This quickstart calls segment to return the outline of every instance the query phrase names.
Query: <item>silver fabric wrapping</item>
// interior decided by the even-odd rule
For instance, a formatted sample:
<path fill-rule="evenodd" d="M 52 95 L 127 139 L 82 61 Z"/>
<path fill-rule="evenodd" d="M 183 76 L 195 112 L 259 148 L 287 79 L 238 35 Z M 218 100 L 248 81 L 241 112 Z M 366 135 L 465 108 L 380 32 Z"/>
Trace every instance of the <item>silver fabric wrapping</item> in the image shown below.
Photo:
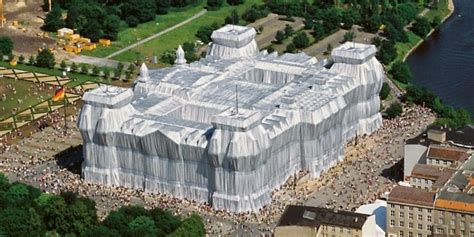
<path fill-rule="evenodd" d="M 302 169 L 307 170 L 315 177 L 344 158 L 344 143 L 356 135 L 371 133 L 381 126 L 382 122 L 379 112 L 380 101 L 378 96 L 384 76 L 383 68 L 371 53 L 363 50 L 372 48 L 364 45 L 356 45 L 361 48 L 362 60 L 355 60 L 352 52 L 344 62 L 344 48 L 340 49 L 331 68 L 326 69 L 313 58 L 303 54 L 288 54 L 281 56 L 264 53 L 253 53 L 244 57 L 237 55 L 210 55 L 198 62 L 164 69 L 148 71 L 142 70 L 140 77 L 132 89 L 116 89 L 112 87 L 102 87 L 84 94 L 84 105 L 79 116 L 78 125 L 84 140 L 84 152 L 83 175 L 86 181 L 135 188 L 155 193 L 166 193 L 176 197 L 211 203 L 215 209 L 226 209 L 233 212 L 256 211 L 271 201 L 271 191 L 284 183 L 289 176 Z M 254 41 L 241 37 L 249 42 L 241 47 L 252 47 Z M 248 33 L 245 29 L 241 30 L 244 35 Z"/>

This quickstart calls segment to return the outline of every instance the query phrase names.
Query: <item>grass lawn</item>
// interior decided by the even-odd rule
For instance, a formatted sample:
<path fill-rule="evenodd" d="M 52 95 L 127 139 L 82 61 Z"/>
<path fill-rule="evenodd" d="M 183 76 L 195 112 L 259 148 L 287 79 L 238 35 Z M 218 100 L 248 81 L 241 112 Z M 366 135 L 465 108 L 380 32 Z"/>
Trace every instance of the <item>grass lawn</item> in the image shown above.
<path fill-rule="evenodd" d="M 187 8 L 168 12 L 166 15 L 157 15 L 154 21 L 152 21 L 141 24 L 134 28 L 128 28 L 125 23 L 118 35 L 118 39 L 112 43 L 109 47 L 105 47 L 98 45 L 96 50 L 88 51 L 83 51 L 82 54 L 90 56 L 99 57 L 105 57 L 116 51 L 128 46 L 129 45 L 152 35 L 164 30 L 183 21 L 197 13 L 203 9 L 202 4 L 197 6 L 191 6 Z"/>
<path fill-rule="evenodd" d="M 41 102 L 45 99 L 51 97 L 54 93 L 54 89 L 50 91 L 47 87 L 41 89 L 34 83 L 22 80 L 17 80 L 9 78 L 0 78 L 0 95 L 6 94 L 6 101 L 1 101 L 0 105 L 0 121 L 14 114 L 13 111 L 18 112 L 28 108 Z M 15 88 L 16 93 L 13 92 L 12 87 Z M 18 103 L 20 99 L 23 103 Z"/>
<path fill-rule="evenodd" d="M 246 0 L 244 4 L 233 6 L 225 5 L 216 11 L 209 11 L 204 15 L 191 22 L 180 27 L 157 38 L 128 51 L 116 56 L 113 59 L 121 61 L 132 61 L 137 59 L 137 52 L 140 57 L 146 56 L 150 57 L 154 55 L 159 56 L 165 51 L 176 48 L 181 44 L 188 42 L 194 42 L 197 38 L 195 35 L 199 28 L 204 25 L 210 25 L 215 22 L 223 24 L 226 17 L 229 16 L 233 9 L 237 10 L 240 15 L 254 4 L 260 4 L 264 2 L 261 0 Z M 203 8 L 205 3 L 203 3 L 199 8 L 199 10 Z"/>
<path fill-rule="evenodd" d="M 407 53 L 417 44 L 423 39 L 411 31 L 409 31 L 407 32 L 408 38 L 408 42 L 404 43 L 398 42 L 395 44 L 395 47 L 397 52 L 397 56 L 395 60 L 392 63 L 399 60 L 402 61 Z M 390 63 L 389 68 L 391 65 Z"/>
<path fill-rule="evenodd" d="M 22 64 L 18 64 L 14 67 L 11 67 L 9 63 L 8 62 L 0 61 L 0 66 L 10 68 L 23 70 L 33 72 L 40 73 L 57 76 L 61 76 L 63 72 L 57 69 L 52 69 L 44 68 L 28 65 Z M 72 79 L 69 83 L 65 84 L 70 87 L 74 87 L 78 85 L 82 84 L 87 81 L 96 82 L 102 82 L 102 79 L 98 77 L 94 76 L 77 73 L 69 73 L 68 76 Z"/>
<path fill-rule="evenodd" d="M 429 11 L 425 16 L 430 22 L 432 21 L 434 17 L 438 16 L 441 20 L 442 19 L 447 15 L 449 14 L 448 4 L 448 0 L 439 0 L 439 4 L 437 8 L 435 10 L 434 8 Z"/>

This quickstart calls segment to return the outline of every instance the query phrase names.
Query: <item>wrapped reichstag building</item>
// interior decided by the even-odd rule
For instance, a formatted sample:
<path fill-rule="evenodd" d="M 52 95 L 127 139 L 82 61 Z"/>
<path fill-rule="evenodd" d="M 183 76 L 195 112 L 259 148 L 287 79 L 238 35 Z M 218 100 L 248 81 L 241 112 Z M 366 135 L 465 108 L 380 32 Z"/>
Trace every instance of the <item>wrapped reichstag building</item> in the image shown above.
<path fill-rule="evenodd" d="M 233 212 L 254 211 L 271 202 L 271 192 L 299 170 L 307 170 L 314 177 L 344 158 L 344 143 L 356 135 L 369 134 L 382 125 L 379 96 L 384 76 L 383 66 L 375 59 L 376 48 L 372 45 L 346 43 L 334 49 L 329 60 L 319 62 L 314 58 L 302 53 L 281 55 L 259 51 L 254 38 L 256 34 L 254 28 L 227 25 L 213 32 L 207 56 L 197 62 L 187 64 L 180 46 L 176 53 L 176 63 L 172 67 L 156 70 L 148 70 L 144 64 L 132 89 L 102 86 L 83 95 L 84 104 L 79 116 L 78 124 L 84 143 L 83 178 L 89 182 L 143 189 L 148 192 L 166 193 L 176 197 L 209 203 L 218 209 L 226 209 Z"/>

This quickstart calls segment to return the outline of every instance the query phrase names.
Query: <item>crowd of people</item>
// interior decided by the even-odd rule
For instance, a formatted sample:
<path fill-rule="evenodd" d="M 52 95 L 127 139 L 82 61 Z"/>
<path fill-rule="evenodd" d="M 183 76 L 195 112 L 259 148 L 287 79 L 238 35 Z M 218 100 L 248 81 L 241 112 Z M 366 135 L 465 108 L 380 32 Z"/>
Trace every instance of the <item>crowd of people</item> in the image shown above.
<path fill-rule="evenodd" d="M 290 177 L 286 183 L 272 192 L 272 202 L 264 207 L 257 213 L 248 212 L 235 214 L 225 210 L 215 210 L 207 203 L 198 203 L 191 200 L 175 198 L 166 194 L 155 194 L 147 193 L 142 190 L 88 183 L 81 179 L 80 174 L 71 172 L 65 167 L 58 167 L 53 154 L 71 146 L 74 142 L 80 143 L 81 139 L 76 127 L 71 125 L 70 132 L 65 136 L 63 132 L 63 116 L 58 113 L 52 113 L 39 122 L 37 132 L 42 135 L 23 139 L 20 143 L 0 149 L 0 171 L 17 176 L 19 180 L 41 187 L 45 191 L 56 193 L 63 191 L 72 191 L 96 200 L 99 216 L 103 217 L 110 211 L 122 205 L 135 204 L 141 204 L 148 208 L 159 207 L 172 210 L 176 215 L 186 215 L 193 212 L 198 212 L 206 221 L 208 234 L 223 234 L 238 230 L 253 234 L 270 232 L 288 204 L 314 205 L 342 210 L 354 211 L 358 206 L 372 202 L 395 185 L 396 179 L 389 176 L 383 176 L 382 171 L 392 166 L 402 158 L 402 146 L 404 140 L 421 132 L 426 126 L 434 121 L 435 115 L 426 108 L 414 105 L 405 108 L 404 116 L 390 120 L 384 120 L 383 126 L 373 134 L 349 141 L 345 148 L 346 158 L 321 174 L 319 178 L 313 179 L 308 179 L 309 174 L 305 171 L 300 172 L 294 177 Z M 27 144 L 31 147 L 38 147 L 34 154 L 22 152 L 22 146 Z M 49 126 L 45 128 L 39 129 L 45 121 Z M 70 120 L 76 120 L 71 116 Z"/>

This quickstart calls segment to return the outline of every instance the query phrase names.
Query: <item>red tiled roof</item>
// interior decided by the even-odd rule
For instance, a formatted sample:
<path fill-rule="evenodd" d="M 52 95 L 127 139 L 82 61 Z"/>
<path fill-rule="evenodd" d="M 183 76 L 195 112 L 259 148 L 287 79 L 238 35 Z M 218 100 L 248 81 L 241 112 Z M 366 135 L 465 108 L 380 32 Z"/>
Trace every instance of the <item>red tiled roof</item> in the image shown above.
<path fill-rule="evenodd" d="M 398 202 L 407 204 L 418 205 L 433 207 L 436 193 L 427 191 L 423 189 L 413 188 L 414 187 L 396 186 L 390 193 L 388 199 L 389 202 Z"/>
<path fill-rule="evenodd" d="M 428 151 L 427 157 L 445 160 L 456 161 L 463 161 L 468 159 L 469 155 L 465 150 L 457 149 L 450 147 L 430 146 L 429 150 Z"/>

